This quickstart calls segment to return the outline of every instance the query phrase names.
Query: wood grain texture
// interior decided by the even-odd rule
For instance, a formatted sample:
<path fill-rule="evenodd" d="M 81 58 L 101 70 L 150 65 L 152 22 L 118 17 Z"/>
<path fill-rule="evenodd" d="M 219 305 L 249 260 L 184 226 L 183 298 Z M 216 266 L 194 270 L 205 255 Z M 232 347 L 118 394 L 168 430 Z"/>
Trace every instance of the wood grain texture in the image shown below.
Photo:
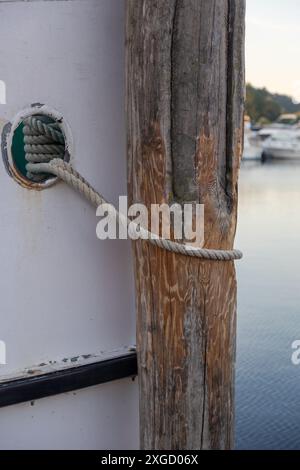
<path fill-rule="evenodd" d="M 128 187 L 130 202 L 142 202 L 149 208 L 151 203 L 205 203 L 205 248 L 232 249 L 236 228 L 238 171 L 242 147 L 244 84 L 244 26 L 245 0 L 127 0 L 126 51 L 127 55 Z M 137 322 L 137 338 L 140 396 L 141 447 L 145 449 L 223 449 L 233 447 L 235 338 L 236 334 L 236 280 L 234 264 L 230 262 L 209 262 L 173 254 L 152 246 L 146 242 L 139 241 L 134 244 Z"/>

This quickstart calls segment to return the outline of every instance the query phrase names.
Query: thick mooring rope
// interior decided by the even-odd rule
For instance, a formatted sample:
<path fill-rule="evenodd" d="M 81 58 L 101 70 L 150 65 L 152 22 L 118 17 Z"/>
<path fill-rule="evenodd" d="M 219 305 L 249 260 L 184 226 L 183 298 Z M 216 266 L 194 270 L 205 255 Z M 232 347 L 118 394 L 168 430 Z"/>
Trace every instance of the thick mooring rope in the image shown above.
<path fill-rule="evenodd" d="M 25 160 L 29 163 L 46 163 L 55 158 L 64 158 L 65 148 L 64 138 L 58 123 L 47 123 L 42 121 L 43 117 L 39 117 L 31 116 L 25 120 L 23 129 L 24 139 Z M 33 173 L 27 170 L 27 178 L 35 182 L 39 182 L 45 179 L 45 174 Z"/>
<path fill-rule="evenodd" d="M 64 138 L 58 124 L 48 124 L 36 117 L 28 117 L 25 122 L 24 131 L 25 157 L 28 162 L 26 166 L 28 178 L 35 181 L 41 181 L 45 174 L 52 174 L 58 177 L 78 192 L 82 194 L 90 203 L 96 207 L 102 204 L 108 204 L 104 197 L 93 188 L 70 164 L 63 161 L 64 153 Z M 237 260 L 242 258 L 242 252 L 238 250 L 217 250 L 213 249 L 197 248 L 193 246 L 161 238 L 139 226 L 138 229 L 142 238 L 156 246 L 169 251 L 184 255 L 208 260 L 221 261 L 228 261 Z M 136 233 L 137 226 L 124 215 L 120 213 L 111 205 L 110 206 L 121 224 L 127 224 L 129 236 Z"/>

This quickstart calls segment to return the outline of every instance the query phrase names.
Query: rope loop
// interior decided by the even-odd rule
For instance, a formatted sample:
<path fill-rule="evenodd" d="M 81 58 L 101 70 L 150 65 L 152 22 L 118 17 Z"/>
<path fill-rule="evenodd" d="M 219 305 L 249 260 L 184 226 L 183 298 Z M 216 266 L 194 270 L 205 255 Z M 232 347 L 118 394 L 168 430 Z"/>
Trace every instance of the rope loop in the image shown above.
<path fill-rule="evenodd" d="M 63 160 L 64 156 L 64 138 L 58 123 L 48 123 L 43 121 L 42 117 L 36 117 L 32 116 L 27 118 L 23 129 L 24 139 L 25 157 L 27 161 L 26 169 L 28 178 L 34 181 L 41 181 L 44 175 L 51 174 L 56 176 L 85 197 L 93 206 L 97 207 L 102 204 L 107 204 L 105 198 L 90 185 L 71 165 Z M 207 260 L 218 261 L 230 261 L 242 259 L 242 252 L 236 249 L 230 250 L 223 250 L 200 248 L 166 239 L 161 238 L 141 227 L 139 227 L 143 239 L 145 239 L 153 245 L 171 252 L 177 253 L 183 255 Z M 130 226 L 132 229 L 132 221 L 115 209 L 119 223 L 126 224 L 130 235 Z"/>

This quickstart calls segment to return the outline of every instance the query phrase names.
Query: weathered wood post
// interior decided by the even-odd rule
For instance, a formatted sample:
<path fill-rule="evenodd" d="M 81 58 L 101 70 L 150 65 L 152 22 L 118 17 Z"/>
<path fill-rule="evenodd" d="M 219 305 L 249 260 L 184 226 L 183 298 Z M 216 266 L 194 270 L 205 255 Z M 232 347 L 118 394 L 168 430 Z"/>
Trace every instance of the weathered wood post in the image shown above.
<path fill-rule="evenodd" d="M 127 0 L 127 30 L 126 37 L 127 59 L 128 175 L 129 201 L 143 203 L 149 207 L 151 203 L 200 202 L 205 204 L 205 248 L 232 249 L 236 228 L 238 171 L 242 147 L 244 83 L 244 26 L 245 0 Z M 218 449 L 229 448 L 233 445 L 235 343 L 236 337 L 236 276 L 233 262 L 209 262 L 171 253 L 155 247 L 144 241 L 134 242 L 137 319 L 137 343 L 139 368 L 141 447 L 145 449 Z"/>

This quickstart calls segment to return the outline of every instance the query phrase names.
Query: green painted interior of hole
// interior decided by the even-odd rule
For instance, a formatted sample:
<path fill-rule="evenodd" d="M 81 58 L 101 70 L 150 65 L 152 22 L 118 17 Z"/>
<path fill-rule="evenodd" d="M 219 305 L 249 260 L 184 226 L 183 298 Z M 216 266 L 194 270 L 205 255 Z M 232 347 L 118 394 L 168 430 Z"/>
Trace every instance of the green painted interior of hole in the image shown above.
<path fill-rule="evenodd" d="M 26 164 L 24 146 L 23 130 L 24 124 L 20 123 L 18 127 L 16 129 L 13 136 L 12 145 L 12 154 L 14 163 L 17 169 L 22 175 L 26 177 Z"/>
<path fill-rule="evenodd" d="M 15 130 L 12 141 L 12 145 L 11 149 L 13 161 L 17 169 L 22 176 L 26 177 L 26 166 L 27 162 L 25 158 L 24 142 L 24 138 L 23 131 L 24 125 L 22 121 Z M 46 115 L 36 116 L 41 119 L 46 123 L 54 123 L 55 120 Z M 45 181 L 51 177 L 50 175 L 45 177 Z"/>

